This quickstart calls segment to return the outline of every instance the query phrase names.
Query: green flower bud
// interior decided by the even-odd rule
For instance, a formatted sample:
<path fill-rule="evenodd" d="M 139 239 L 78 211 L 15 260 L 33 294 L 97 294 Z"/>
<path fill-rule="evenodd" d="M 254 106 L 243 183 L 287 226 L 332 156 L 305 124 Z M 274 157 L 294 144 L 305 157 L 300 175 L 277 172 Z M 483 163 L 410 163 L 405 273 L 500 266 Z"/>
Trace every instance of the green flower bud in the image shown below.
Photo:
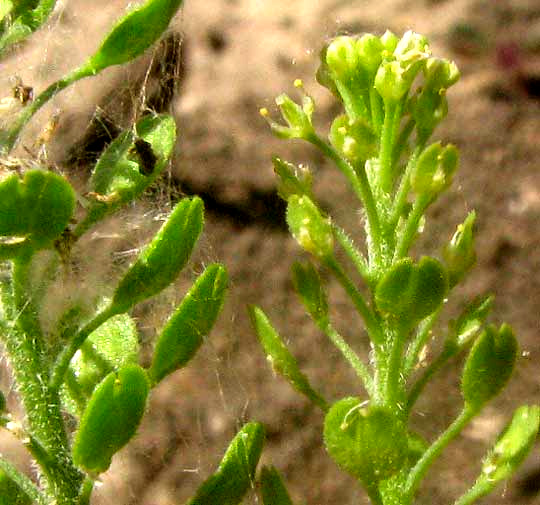
<path fill-rule="evenodd" d="M 110 466 L 113 455 L 117 452 L 134 436 L 144 413 L 149 387 L 145 371 L 139 365 L 131 364 L 123 367 L 117 372 L 110 373 L 95 390 L 90 399 L 81 420 L 79 429 L 75 437 L 72 451 L 74 463 L 88 472 L 99 473 L 106 471 Z"/>
<path fill-rule="evenodd" d="M 476 298 L 470 303 L 465 308 L 458 318 L 450 323 L 451 340 L 454 346 L 459 350 L 466 346 L 479 331 L 485 322 L 493 306 L 494 299 L 493 295 L 483 295 Z"/>
<path fill-rule="evenodd" d="M 292 234 L 301 247 L 308 252 L 321 259 L 329 257 L 333 255 L 334 243 L 332 227 L 328 218 L 324 218 L 317 207 L 308 196 L 299 197 L 293 194 L 288 201 L 286 219 L 290 230 Z"/>
<path fill-rule="evenodd" d="M 280 109 L 283 118 L 289 126 L 284 126 L 274 122 L 270 121 L 270 125 L 274 134 L 281 138 L 291 139 L 296 138 L 309 139 L 314 133 L 312 122 L 312 116 L 314 109 L 314 104 L 312 99 L 306 95 L 301 106 L 296 103 L 286 94 L 282 94 L 277 97 L 275 101 Z M 263 109 L 261 113 L 266 116 Z"/>
<path fill-rule="evenodd" d="M 359 63 L 366 71 L 371 81 L 374 77 L 381 62 L 383 57 L 383 52 L 385 48 L 380 38 L 370 34 L 363 34 L 356 42 L 356 50 Z"/>
<path fill-rule="evenodd" d="M 424 69 L 425 79 L 425 83 L 424 88 L 439 92 L 447 89 L 458 81 L 460 77 L 460 73 L 457 66 L 454 62 L 443 59 L 431 57 L 427 59 Z"/>
<path fill-rule="evenodd" d="M 393 53 L 394 57 L 399 61 L 404 68 L 409 66 L 419 61 L 427 59 L 431 53 L 428 41 L 426 37 L 409 30 L 403 36 L 399 41 Z"/>
<path fill-rule="evenodd" d="M 378 151 L 378 138 L 369 123 L 363 118 L 353 121 L 345 114 L 335 118 L 332 123 L 329 135 L 329 139 L 332 145 L 350 161 L 354 164 L 365 162 L 366 160 L 376 156 Z"/>
<path fill-rule="evenodd" d="M 296 166 L 275 156 L 272 159 L 274 170 L 278 178 L 277 190 L 279 195 L 282 199 L 287 200 L 290 196 L 295 195 L 301 196 L 305 195 L 310 196 L 312 192 L 312 175 L 309 169 L 303 165 Z"/>
<path fill-rule="evenodd" d="M 324 440 L 327 451 L 338 466 L 360 480 L 366 487 L 370 487 L 382 480 L 386 480 L 401 470 L 407 462 L 409 450 L 407 432 L 403 423 L 396 417 L 388 411 L 380 407 L 363 408 L 359 398 L 349 397 L 338 401 L 330 409 L 325 417 L 324 428 Z"/>
<path fill-rule="evenodd" d="M 388 30 L 387 29 L 383 35 L 380 38 L 382 45 L 383 43 L 384 51 L 388 54 L 384 57 L 387 57 L 392 54 L 393 54 L 399 42 L 399 38 L 395 34 Z"/>
<path fill-rule="evenodd" d="M 412 115 L 416 123 L 419 138 L 425 143 L 438 124 L 446 117 L 448 109 L 448 105 L 445 93 L 442 91 L 435 91 L 430 88 L 425 88 L 411 100 L 410 107 Z"/>
<path fill-rule="evenodd" d="M 295 288 L 308 312 L 316 323 L 325 324 L 328 319 L 328 301 L 318 273 L 314 266 L 309 262 L 305 266 L 297 262 L 293 264 L 293 283 Z"/>
<path fill-rule="evenodd" d="M 448 272 L 450 288 L 459 283 L 476 262 L 476 253 L 474 247 L 473 227 L 477 215 L 472 210 L 468 215 L 464 222 L 458 226 L 456 231 L 449 243 L 443 248 L 443 256 Z"/>
<path fill-rule="evenodd" d="M 446 272 L 441 264 L 433 258 L 424 257 L 415 265 L 411 258 L 405 258 L 399 261 L 388 270 L 379 282 L 375 291 L 375 301 L 377 308 L 383 315 L 395 317 L 404 322 L 412 325 L 420 321 L 435 311 L 443 303 L 448 287 Z"/>
<path fill-rule="evenodd" d="M 216 472 L 199 487 L 196 494 L 186 505 L 237 505 L 241 503 L 243 498 L 253 485 L 256 469 L 263 447 L 265 435 L 263 426 L 258 423 L 248 423 L 239 431 L 230 444 Z"/>
<path fill-rule="evenodd" d="M 405 95 L 411 86 L 411 82 L 404 70 L 398 61 L 386 61 L 381 64 L 375 77 L 375 88 L 385 102 L 396 103 Z"/>
<path fill-rule="evenodd" d="M 445 189 L 451 184 L 453 175 L 458 166 L 458 152 L 456 147 L 450 144 L 443 148 L 439 141 L 429 146 L 421 153 L 413 170 L 411 176 L 411 185 L 414 191 L 418 194 L 430 194 L 435 196 Z"/>
<path fill-rule="evenodd" d="M 359 55 L 357 49 L 357 39 L 349 36 L 341 36 L 333 39 L 326 49 L 325 58 L 326 63 L 333 76 L 334 80 L 346 83 L 356 78 L 360 70 L 359 63 Z"/>
<path fill-rule="evenodd" d="M 501 391 L 508 381 L 513 370 L 517 354 L 517 342 L 513 332 L 509 326 L 504 324 L 498 331 L 494 326 L 488 326 L 478 338 L 471 349 L 463 371 L 461 387 L 466 406 L 474 411 L 479 411 L 484 405 Z"/>

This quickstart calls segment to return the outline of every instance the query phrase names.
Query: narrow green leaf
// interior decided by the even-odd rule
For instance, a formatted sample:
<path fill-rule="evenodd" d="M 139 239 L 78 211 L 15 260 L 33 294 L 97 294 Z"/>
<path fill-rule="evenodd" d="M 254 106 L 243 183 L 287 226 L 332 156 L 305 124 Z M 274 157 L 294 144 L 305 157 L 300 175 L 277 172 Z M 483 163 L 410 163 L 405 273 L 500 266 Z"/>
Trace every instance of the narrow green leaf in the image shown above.
<path fill-rule="evenodd" d="M 97 73 L 107 67 L 128 62 L 140 55 L 153 44 L 154 44 L 166 29 L 182 3 L 182 0 L 150 0 L 130 11 L 122 18 L 105 39 L 99 49 L 86 63 L 85 67 L 91 69 L 93 73 Z"/>
<path fill-rule="evenodd" d="M 294 505 L 290 497 L 279 473 L 275 467 L 271 466 L 270 467 L 264 466 L 261 471 L 260 476 L 261 488 L 263 505 Z"/>
<path fill-rule="evenodd" d="M 25 494 L 22 490 L 8 475 L 5 471 L 0 468 L 0 505 L 30 505 L 33 501 L 29 495 Z M 30 496 L 37 495 L 37 489 L 32 487 L 30 488 L 34 493 Z M 20 474 L 20 478 L 26 481 L 26 477 Z M 14 472 L 18 471 L 13 467 L 11 467 Z M 28 484 L 31 485 L 31 483 L 28 478 Z"/>
<path fill-rule="evenodd" d="M 269 320 L 262 310 L 255 306 L 249 306 L 249 313 L 251 322 L 256 332 L 260 342 L 274 371 L 282 375 L 291 383 L 292 387 L 305 396 L 324 411 L 328 409 L 327 402 L 311 386 L 307 378 L 300 370 L 296 360 L 284 343 L 281 337 L 272 326 Z"/>
<path fill-rule="evenodd" d="M 75 355 L 71 362 L 70 367 L 77 384 L 77 391 L 88 399 L 98 384 L 111 372 L 119 369 L 126 364 L 137 362 L 139 350 L 139 337 L 135 323 L 129 315 L 121 314 L 110 319 L 93 332 L 89 336 L 81 348 Z M 75 406 L 75 400 L 65 386 L 62 391 L 64 402 L 70 413 L 77 414 L 78 410 Z"/>
<path fill-rule="evenodd" d="M 89 205 L 87 215 L 75 231 L 76 235 L 80 236 L 94 223 L 131 201 L 139 198 L 146 189 L 159 177 L 165 168 L 171 156 L 176 140 L 176 127 L 174 119 L 170 115 L 163 114 L 154 116 L 149 115 L 142 118 L 135 126 L 133 130 L 125 131 L 116 138 L 103 153 L 95 166 L 90 181 Z"/>
<path fill-rule="evenodd" d="M 123 367 L 117 372 L 110 373 L 95 390 L 90 399 L 81 420 L 79 429 L 75 437 L 72 450 L 74 463 L 79 467 L 89 472 L 100 473 L 105 471 L 109 468 L 113 455 L 125 445 L 134 436 L 144 413 L 149 386 L 145 371 L 139 366 L 135 364 L 130 364 Z"/>
<path fill-rule="evenodd" d="M 138 303 L 158 293 L 174 281 L 187 262 L 203 228 L 203 202 L 199 197 L 182 199 L 173 210 L 168 219 L 149 244 L 142 252 L 120 282 L 115 291 L 112 304 L 116 313 L 125 312 Z"/>
<path fill-rule="evenodd" d="M 201 485 L 196 494 L 186 505 L 238 505 L 249 489 L 253 487 L 256 468 L 261 454 L 265 436 L 263 426 L 258 423 L 247 423 L 234 438 L 228 448 L 216 472 Z"/>
<path fill-rule="evenodd" d="M 369 489 L 373 488 L 374 484 L 387 479 L 401 470 L 408 460 L 409 450 L 407 432 L 403 423 L 395 416 L 383 408 L 379 407 L 362 408 L 360 398 L 349 397 L 340 400 L 332 406 L 325 417 L 324 430 L 324 439 L 326 448 L 329 454 L 340 467 L 360 480 Z"/>
<path fill-rule="evenodd" d="M 476 340 L 469 354 L 463 371 L 461 388 L 467 407 L 476 412 L 487 402 L 499 393 L 508 381 L 513 370 L 517 354 L 518 345 L 512 330 L 508 325 L 503 324 L 499 330 L 492 326 L 488 326 Z"/>
<path fill-rule="evenodd" d="M 323 324 L 328 320 L 328 301 L 318 273 L 314 266 L 309 262 L 304 265 L 295 261 L 292 268 L 293 278 L 293 283 L 296 290 L 308 312 L 315 322 Z"/>
<path fill-rule="evenodd" d="M 173 371 L 186 365 L 195 354 L 202 343 L 204 338 L 211 330 L 223 305 L 227 287 L 227 274 L 223 265 L 215 264 L 208 267 L 198 278 L 169 320 L 159 336 L 154 353 L 149 373 L 153 383 L 156 384 Z"/>

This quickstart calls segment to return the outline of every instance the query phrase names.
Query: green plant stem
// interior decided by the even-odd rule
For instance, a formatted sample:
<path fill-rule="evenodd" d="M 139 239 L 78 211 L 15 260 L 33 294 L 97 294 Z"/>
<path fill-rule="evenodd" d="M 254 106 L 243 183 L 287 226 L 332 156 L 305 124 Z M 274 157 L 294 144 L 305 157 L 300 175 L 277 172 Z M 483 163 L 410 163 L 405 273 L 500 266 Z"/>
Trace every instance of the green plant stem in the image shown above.
<path fill-rule="evenodd" d="M 409 118 L 399 133 L 398 137 L 395 143 L 393 152 L 392 156 L 394 164 L 398 162 L 404 150 L 408 140 L 416 124 L 414 119 Z"/>
<path fill-rule="evenodd" d="M 385 113 L 380 139 L 380 150 L 379 154 L 380 168 L 380 187 L 386 194 L 390 194 L 393 186 L 393 153 L 397 128 L 401 119 L 401 103 L 393 103 L 388 101 L 384 103 Z"/>
<path fill-rule="evenodd" d="M 363 319 L 368 333 L 374 343 L 382 343 L 383 337 L 380 325 L 375 316 L 356 287 L 345 273 L 334 257 L 325 258 L 324 263 L 333 273 L 348 295 Z"/>
<path fill-rule="evenodd" d="M 448 360 L 456 354 L 450 347 L 446 346 L 433 362 L 431 362 L 414 384 L 409 393 L 407 400 L 406 411 L 408 416 L 421 393 L 434 374 L 439 371 Z"/>
<path fill-rule="evenodd" d="M 364 167 L 360 166 L 354 168 L 335 151 L 332 146 L 320 139 L 316 134 L 307 140 L 321 150 L 323 154 L 330 158 L 347 178 L 354 192 L 365 207 L 369 230 L 370 241 L 369 248 L 370 258 L 378 258 L 381 253 L 381 230 L 380 221 L 375 201 Z"/>
<path fill-rule="evenodd" d="M 369 92 L 371 115 L 373 126 L 377 135 L 380 135 L 382 127 L 383 121 L 382 116 L 383 114 L 382 109 L 382 105 L 380 96 L 376 90 L 372 85 Z"/>
<path fill-rule="evenodd" d="M 357 249 L 352 240 L 342 228 L 332 222 L 332 226 L 334 231 L 335 236 L 360 275 L 367 284 L 371 285 L 372 283 L 368 265 L 366 260 L 360 251 Z"/>
<path fill-rule="evenodd" d="M 486 481 L 481 482 L 477 483 L 457 500 L 454 503 L 454 505 L 469 505 L 475 503 L 479 499 L 488 494 L 494 489 L 493 483 Z"/>
<path fill-rule="evenodd" d="M 373 394 L 373 380 L 365 364 L 360 360 L 358 356 L 339 333 L 335 329 L 328 321 L 326 324 L 322 323 L 319 325 L 321 329 L 329 338 L 332 342 L 340 351 L 344 357 L 354 369 L 357 375 L 361 380 L 370 398 Z"/>
<path fill-rule="evenodd" d="M 401 364 L 402 362 L 403 350 L 407 333 L 405 328 L 396 327 L 391 329 L 387 333 L 393 337 L 387 339 L 390 343 L 390 348 L 387 354 L 387 363 L 385 368 L 386 374 L 384 382 L 384 392 L 383 396 L 385 405 L 392 409 L 399 416 L 403 410 L 402 400 L 403 392 L 403 388 L 400 383 L 403 381 L 402 368 Z"/>
<path fill-rule="evenodd" d="M 388 222 L 391 229 L 395 229 L 399 220 L 403 213 L 411 186 L 410 181 L 410 175 L 416 163 L 418 156 L 421 151 L 417 148 L 409 160 L 406 166 L 398 187 Z"/>
<path fill-rule="evenodd" d="M 7 131 L 1 132 L 1 142 L 2 150 L 6 155 L 12 150 L 22 130 L 36 112 L 46 103 L 59 92 L 66 88 L 78 80 L 92 75 L 91 68 L 84 66 L 73 71 L 66 76 L 52 84 L 41 93 L 29 104 L 20 112 Z"/>
<path fill-rule="evenodd" d="M 90 500 L 94 487 L 94 482 L 91 478 L 87 477 L 86 478 L 83 483 L 81 492 L 80 496 L 79 505 L 90 505 Z"/>
<path fill-rule="evenodd" d="M 378 483 L 373 483 L 369 486 L 365 484 L 366 491 L 372 504 L 373 505 L 384 505 L 383 499 L 380 492 L 378 485 Z"/>
<path fill-rule="evenodd" d="M 34 502 L 40 505 L 48 505 L 46 499 L 39 491 L 32 481 L 25 475 L 20 472 L 10 463 L 1 456 L 0 457 L 0 468 L 7 476 L 11 480 L 18 486 L 20 490 Z"/>
<path fill-rule="evenodd" d="M 410 501 L 415 493 L 423 477 L 436 458 L 440 455 L 446 446 L 459 434 L 475 415 L 475 411 L 465 407 L 456 419 L 452 423 L 424 453 L 410 472 L 405 485 L 405 494 Z"/>
<path fill-rule="evenodd" d="M 115 308 L 109 305 L 106 309 L 99 313 L 76 334 L 72 339 L 69 344 L 59 356 L 54 367 L 51 375 L 50 386 L 53 391 L 58 391 L 64 379 L 65 374 L 73 357 L 85 341 L 88 336 L 95 330 L 110 318 L 117 314 Z"/>
<path fill-rule="evenodd" d="M 412 209 L 403 228 L 398 234 L 398 238 L 396 248 L 394 255 L 394 262 L 406 256 L 415 238 L 418 231 L 420 221 L 424 214 L 426 209 L 433 199 L 430 195 L 419 195 L 415 201 Z"/>

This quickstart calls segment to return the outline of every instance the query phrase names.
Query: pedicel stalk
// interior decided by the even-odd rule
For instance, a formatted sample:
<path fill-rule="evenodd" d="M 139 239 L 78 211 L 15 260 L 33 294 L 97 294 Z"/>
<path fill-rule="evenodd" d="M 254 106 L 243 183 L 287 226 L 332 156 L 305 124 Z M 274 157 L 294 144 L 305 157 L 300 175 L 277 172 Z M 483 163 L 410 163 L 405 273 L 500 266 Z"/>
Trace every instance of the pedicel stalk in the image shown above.
<path fill-rule="evenodd" d="M 303 95 L 299 104 L 284 94 L 275 99 L 285 123 L 272 121 L 266 108 L 261 111 L 276 136 L 286 139 L 300 139 L 311 143 L 341 171 L 363 210 L 365 248 L 358 248 L 344 229 L 321 209 L 314 197 L 310 172 L 275 156 L 273 163 L 278 179 L 278 192 L 287 202 L 286 218 L 291 234 L 313 260 L 293 265 L 293 284 L 311 319 L 339 350 L 356 373 L 364 391 L 362 395 L 329 400 L 324 398 L 301 371 L 297 362 L 260 307 L 250 307 L 251 320 L 272 367 L 288 379 L 293 387 L 321 409 L 325 417 L 323 438 L 327 452 L 340 468 L 357 478 L 374 505 L 412 505 L 423 477 L 444 449 L 505 385 L 513 371 L 518 347 L 513 331 L 506 323 L 499 327 L 485 323 L 494 299 L 486 294 L 472 300 L 446 330 L 435 328 L 452 290 L 463 281 L 476 260 L 473 228 L 477 214 L 470 212 L 448 243 L 443 246 L 439 257 L 412 257 L 410 251 L 425 221 L 426 211 L 450 185 L 458 164 L 458 149 L 429 139 L 447 113 L 446 91 L 460 79 L 455 63 L 433 56 L 426 38 L 409 30 L 400 38 L 388 31 L 383 35 L 342 36 L 332 39 L 322 52 L 317 81 L 328 89 L 342 105 L 343 111 L 333 120 L 325 139 L 316 132 L 312 119 L 315 102 L 304 90 L 301 80 L 294 83 Z M 456 505 L 472 504 L 514 473 L 532 447 L 540 422 L 540 406 L 521 406 L 486 457 L 479 478 L 466 493 L 455 501 Z M 409 428 L 410 415 L 427 382 L 453 357 L 468 351 L 461 379 L 463 402 L 461 413 L 436 440 L 428 441 Z M 364 363 L 348 343 L 364 337 L 361 325 L 344 336 L 334 327 L 319 267 L 335 277 L 357 311 L 372 346 L 372 360 Z M 276 494 L 287 498 L 273 500 L 263 485 L 264 505 L 291 503 L 281 481 L 273 471 L 266 471 L 266 489 L 277 489 Z M 424 368 L 418 367 L 433 333 L 443 340 L 442 351 Z M 350 261 L 350 267 L 343 266 L 341 258 Z"/>
<path fill-rule="evenodd" d="M 81 77 L 91 76 L 110 66 L 125 63 L 138 56 L 159 38 L 182 3 L 178 0 L 150 0 L 130 10 L 105 39 L 100 48 L 85 64 L 32 99 L 32 92 L 14 93 L 13 101 L 20 100 L 20 112 L 0 133 L 2 151 L 0 181 L 0 338 L 26 418 L 17 420 L 7 409 L 4 395 L 0 393 L 0 427 L 17 436 L 28 450 L 38 472 L 30 478 L 0 455 L 0 502 L 13 504 L 64 505 L 90 505 L 95 480 L 110 467 L 114 455 L 133 438 L 147 407 L 149 394 L 166 376 L 187 365 L 213 327 L 224 301 L 227 287 L 227 272 L 221 264 L 207 265 L 159 333 L 151 361 L 146 369 L 139 364 L 139 333 L 129 312 L 138 304 L 154 296 L 173 283 L 187 263 L 203 229 L 204 214 L 203 201 L 197 197 L 182 199 L 177 203 L 159 231 L 124 274 L 108 300 L 83 300 L 74 293 L 57 319 L 46 318 L 46 303 L 53 286 L 61 282 L 77 241 L 95 225 L 138 197 L 161 176 L 171 157 L 176 140 L 176 121 L 167 114 L 147 114 L 115 139 L 102 154 L 92 172 L 82 210 L 75 219 L 76 193 L 64 176 L 37 163 L 8 157 L 25 125 L 45 102 Z M 231 443 L 217 472 L 204 482 L 190 503 L 200 505 L 215 503 L 239 503 L 251 485 L 264 440 L 264 430 L 258 422 L 244 425 Z M 0 13 L 4 22 L 0 31 L 0 52 L 44 23 L 55 2 L 3 2 Z"/>

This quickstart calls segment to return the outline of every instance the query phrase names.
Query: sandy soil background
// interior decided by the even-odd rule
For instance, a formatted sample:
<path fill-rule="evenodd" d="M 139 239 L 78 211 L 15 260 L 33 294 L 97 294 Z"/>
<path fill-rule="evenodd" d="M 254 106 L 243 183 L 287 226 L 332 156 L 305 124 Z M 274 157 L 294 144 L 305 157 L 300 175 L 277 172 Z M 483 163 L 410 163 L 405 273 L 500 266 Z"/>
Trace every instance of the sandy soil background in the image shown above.
<path fill-rule="evenodd" d="M 359 393 L 354 375 L 335 350 L 312 325 L 294 295 L 289 274 L 290 264 L 303 255 L 285 231 L 283 205 L 276 196 L 270 158 L 272 152 L 313 169 L 320 202 L 360 241 L 362 236 L 357 206 L 339 174 L 320 155 L 302 144 L 275 140 L 257 110 L 263 105 L 273 110 L 273 98 L 283 90 L 293 94 L 292 80 L 300 77 L 318 102 L 317 121 L 323 131 L 336 108 L 329 94 L 314 81 L 318 52 L 325 40 L 338 33 L 418 30 L 429 37 L 435 54 L 456 60 L 463 78 L 449 93 L 450 115 L 434 136 L 459 146 L 462 164 L 451 191 L 434 207 L 416 252 L 435 254 L 470 209 L 477 209 L 478 266 L 448 306 L 449 317 L 474 294 L 490 291 L 497 295 L 494 322 L 509 321 L 519 336 L 522 354 L 510 387 L 450 447 L 429 474 L 417 502 L 422 505 L 451 503 L 476 478 L 479 459 L 517 405 L 540 401 L 540 168 L 540 3 L 526 0 L 355 0 L 273 0 L 188 0 L 172 27 L 166 44 L 156 53 L 142 103 L 140 89 L 152 59 L 152 53 L 128 66 L 109 70 L 64 92 L 35 118 L 21 144 L 29 148 L 52 112 L 61 110 L 59 127 L 47 148 L 48 161 L 79 182 L 82 192 L 92 161 L 117 128 L 128 127 L 145 102 L 174 112 L 180 137 L 169 179 L 141 203 L 81 242 L 76 251 L 79 274 L 69 277 L 80 294 L 108 294 L 112 282 L 159 223 L 170 191 L 202 194 L 207 208 L 205 233 L 193 264 L 174 288 L 136 311 L 147 360 L 155 332 L 203 265 L 217 260 L 227 265 L 231 278 L 230 294 L 219 324 L 191 366 L 169 377 L 152 395 L 151 406 L 136 441 L 118 455 L 94 497 L 97 505 L 170 505 L 183 503 L 213 470 L 234 433 L 246 419 L 264 422 L 268 434 L 262 462 L 274 464 L 284 475 L 295 503 L 318 505 L 367 503 L 353 479 L 339 472 L 326 455 L 321 442 L 322 416 L 270 370 L 247 321 L 246 303 L 261 304 L 289 342 L 305 372 L 330 400 Z M 16 74 L 38 91 L 88 57 L 128 2 L 117 0 L 65 0 L 49 25 L 2 64 L 0 84 L 6 96 Z M 415 428 L 430 440 L 450 423 L 460 409 L 459 360 L 440 374 L 419 403 L 413 420 Z M 355 338 L 352 345 L 364 356 L 368 349 L 359 323 L 339 287 L 330 279 L 328 289 L 338 327 Z M 540 499 L 519 497 L 518 483 L 540 462 L 538 447 L 517 478 L 484 501 L 493 505 L 540 503 Z M 18 459 L 22 468 L 30 469 L 17 442 L 4 434 L 0 437 L 0 452 Z M 179 84 L 175 96 L 168 100 L 172 77 Z M 244 503 L 259 503 L 255 491 Z M 61 304 L 63 292 L 54 297 Z M 11 386 L 4 372 L 3 384 Z"/>

